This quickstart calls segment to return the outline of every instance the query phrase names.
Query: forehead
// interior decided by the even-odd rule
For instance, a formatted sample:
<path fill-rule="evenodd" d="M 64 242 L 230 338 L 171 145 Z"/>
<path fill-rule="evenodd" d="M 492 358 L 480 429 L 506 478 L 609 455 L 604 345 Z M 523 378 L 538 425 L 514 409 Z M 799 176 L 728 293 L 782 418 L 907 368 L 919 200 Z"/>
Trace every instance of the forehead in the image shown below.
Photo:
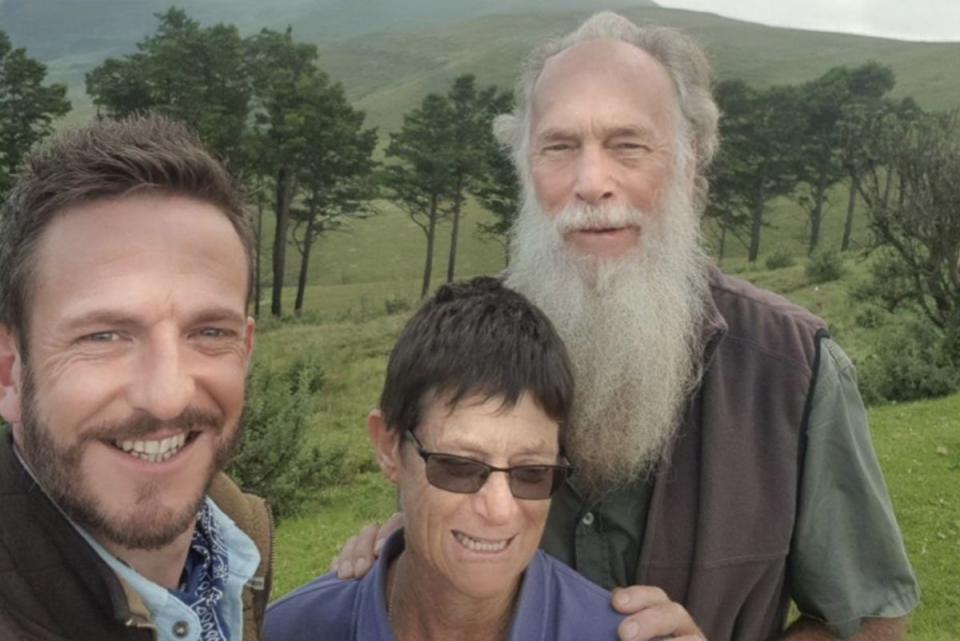
<path fill-rule="evenodd" d="M 534 133 L 545 128 L 583 127 L 593 125 L 616 127 L 635 125 L 650 129 L 665 129 L 672 126 L 677 100 L 672 80 L 664 67 L 648 53 L 626 42 L 607 40 L 592 40 L 579 43 L 548 59 L 534 87 L 531 109 Z"/>
<path fill-rule="evenodd" d="M 32 285 L 34 306 L 55 301 L 63 306 L 83 302 L 95 305 L 130 304 L 159 296 L 178 301 L 202 288 L 205 295 L 224 304 L 239 296 L 242 303 L 245 297 L 245 255 L 241 240 L 226 215 L 213 205 L 185 197 L 164 195 L 136 195 L 84 204 L 59 212 L 40 237 L 33 263 Z"/>
<path fill-rule="evenodd" d="M 502 446 L 512 445 L 527 451 L 556 449 L 558 441 L 558 425 L 533 399 L 530 394 L 523 394 L 514 405 L 505 405 L 500 397 L 485 399 L 474 396 L 463 399 L 451 407 L 442 397 L 429 400 L 426 404 L 421 427 L 439 445 L 455 445 L 480 446 L 498 444 Z"/>

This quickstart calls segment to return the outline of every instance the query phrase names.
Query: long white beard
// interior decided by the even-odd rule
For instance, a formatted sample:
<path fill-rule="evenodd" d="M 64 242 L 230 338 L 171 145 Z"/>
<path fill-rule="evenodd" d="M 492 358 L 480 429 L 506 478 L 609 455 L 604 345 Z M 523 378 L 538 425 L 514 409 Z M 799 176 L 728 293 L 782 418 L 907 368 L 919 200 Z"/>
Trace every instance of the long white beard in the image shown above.
<path fill-rule="evenodd" d="M 512 261 L 506 283 L 535 302 L 549 316 L 566 344 L 575 368 L 576 395 L 572 423 L 564 429 L 567 452 L 576 469 L 574 481 L 578 488 L 596 497 L 647 475 L 664 455 L 668 441 L 679 424 L 688 394 L 699 380 L 702 349 L 701 333 L 707 292 L 707 258 L 702 248 L 698 215 L 688 195 L 673 181 L 657 213 L 648 214 L 632 208 L 570 208 L 552 219 L 544 213 L 529 190 L 511 238 Z M 642 228 L 639 246 L 621 258 L 603 260 L 577 254 L 564 242 L 563 232 L 582 227 L 611 227 L 631 221 Z"/>

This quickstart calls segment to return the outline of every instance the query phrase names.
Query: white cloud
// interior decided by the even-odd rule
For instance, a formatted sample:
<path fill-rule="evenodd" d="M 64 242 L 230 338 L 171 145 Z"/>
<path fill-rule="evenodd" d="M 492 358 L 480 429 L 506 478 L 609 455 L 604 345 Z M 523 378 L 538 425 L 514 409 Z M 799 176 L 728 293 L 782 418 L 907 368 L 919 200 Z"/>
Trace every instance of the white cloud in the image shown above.
<path fill-rule="evenodd" d="M 657 0 L 660 6 L 710 12 L 733 18 L 777 26 L 834 31 L 913 40 L 944 41 L 960 41 L 960 2 L 953 0 L 805 0 Z"/>

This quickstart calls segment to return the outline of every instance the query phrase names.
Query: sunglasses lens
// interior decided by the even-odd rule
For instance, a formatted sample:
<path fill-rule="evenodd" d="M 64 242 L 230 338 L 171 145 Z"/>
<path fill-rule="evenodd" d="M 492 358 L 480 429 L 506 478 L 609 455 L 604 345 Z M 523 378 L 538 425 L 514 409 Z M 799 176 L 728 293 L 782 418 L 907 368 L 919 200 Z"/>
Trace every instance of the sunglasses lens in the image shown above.
<path fill-rule="evenodd" d="M 428 482 L 437 487 L 448 491 L 460 493 L 473 493 L 480 489 L 489 475 L 489 470 L 481 463 L 464 458 L 440 454 L 432 454 L 427 462 L 426 469 L 426 474 Z"/>
<path fill-rule="evenodd" d="M 515 468 L 510 471 L 510 488 L 514 496 L 519 499 L 540 500 L 549 498 L 560 486 L 567 475 L 567 469 L 550 466 L 524 466 Z"/>
<path fill-rule="evenodd" d="M 493 470 L 487 465 L 479 461 L 463 457 L 438 453 L 429 453 L 426 462 L 426 476 L 429 483 L 437 488 L 456 493 L 473 493 L 479 491 L 485 483 Z M 512 494 L 516 499 L 538 500 L 547 499 L 558 490 L 570 473 L 570 467 L 544 465 L 526 465 L 509 469 L 509 486 Z"/>

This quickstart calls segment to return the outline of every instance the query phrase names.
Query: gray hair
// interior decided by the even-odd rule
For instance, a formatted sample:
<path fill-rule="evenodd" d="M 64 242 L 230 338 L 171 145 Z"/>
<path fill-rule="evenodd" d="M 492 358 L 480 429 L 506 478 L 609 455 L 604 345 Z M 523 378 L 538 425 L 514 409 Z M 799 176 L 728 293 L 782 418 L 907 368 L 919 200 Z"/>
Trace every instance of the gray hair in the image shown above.
<path fill-rule="evenodd" d="M 516 108 L 513 113 L 499 116 L 494 123 L 494 134 L 499 142 L 512 150 L 516 167 L 523 180 L 529 182 L 528 150 L 531 125 L 530 111 L 535 85 L 547 61 L 553 56 L 579 43 L 592 40 L 614 40 L 633 45 L 649 54 L 662 64 L 672 80 L 677 93 L 679 109 L 682 117 L 678 134 L 690 142 L 695 160 L 697 202 L 705 200 L 708 185 L 704 174 L 715 156 L 718 146 L 717 126 L 719 111 L 712 94 L 713 77 L 710 64 L 702 48 L 689 36 L 672 28 L 655 26 L 638 26 L 622 16 L 606 10 L 593 15 L 571 33 L 547 42 L 533 51 L 523 66 L 521 78 L 516 88 Z"/>

